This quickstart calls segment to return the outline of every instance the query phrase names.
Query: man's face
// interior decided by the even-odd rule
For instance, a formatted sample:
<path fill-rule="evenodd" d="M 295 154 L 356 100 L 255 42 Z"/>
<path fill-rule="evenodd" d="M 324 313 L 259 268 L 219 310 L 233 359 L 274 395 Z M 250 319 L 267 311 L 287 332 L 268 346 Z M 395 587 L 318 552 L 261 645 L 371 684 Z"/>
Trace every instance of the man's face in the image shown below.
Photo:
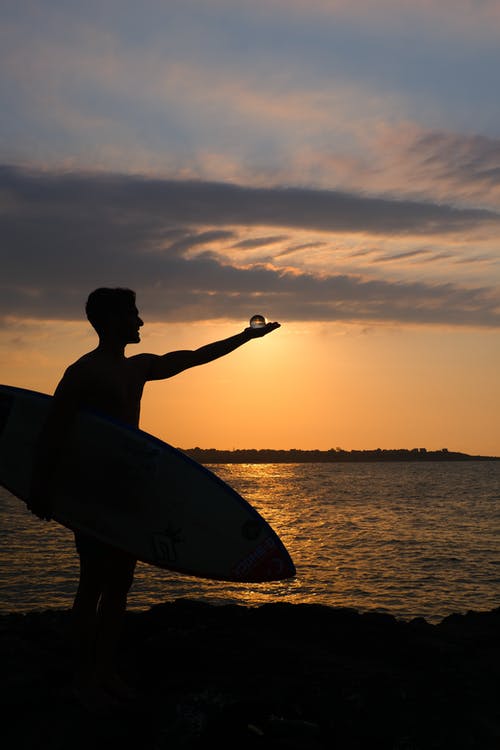
<path fill-rule="evenodd" d="M 122 344 L 140 343 L 140 335 L 139 330 L 144 324 L 142 320 L 139 316 L 139 312 L 136 305 L 114 316 L 110 320 L 110 324 L 112 331 L 113 337 L 119 340 Z"/>

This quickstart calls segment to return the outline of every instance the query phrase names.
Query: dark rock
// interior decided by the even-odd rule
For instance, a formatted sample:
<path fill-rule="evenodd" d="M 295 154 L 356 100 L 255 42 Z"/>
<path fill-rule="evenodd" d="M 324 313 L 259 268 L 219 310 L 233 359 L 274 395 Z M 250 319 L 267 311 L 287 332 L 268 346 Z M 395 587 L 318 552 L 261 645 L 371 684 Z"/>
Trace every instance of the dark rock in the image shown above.
<path fill-rule="evenodd" d="M 135 704 L 106 717 L 91 716 L 75 703 L 70 689 L 73 665 L 67 638 L 69 611 L 49 611 L 0 617 L 0 657 L 3 668 L 4 719 L 1 737 L 4 748 L 96 748 L 114 746 L 144 750 L 207 748 L 291 748 L 356 750 L 367 747 L 400 750 L 498 750 L 500 739 L 498 688 L 500 681 L 500 611 L 451 616 L 434 626 L 419 618 L 407 623 L 386 615 L 312 605 L 273 604 L 251 609 L 238 605 L 214 606 L 198 601 L 182 600 L 155 606 L 145 613 L 128 613 L 120 655 L 123 674 L 141 695 Z"/>

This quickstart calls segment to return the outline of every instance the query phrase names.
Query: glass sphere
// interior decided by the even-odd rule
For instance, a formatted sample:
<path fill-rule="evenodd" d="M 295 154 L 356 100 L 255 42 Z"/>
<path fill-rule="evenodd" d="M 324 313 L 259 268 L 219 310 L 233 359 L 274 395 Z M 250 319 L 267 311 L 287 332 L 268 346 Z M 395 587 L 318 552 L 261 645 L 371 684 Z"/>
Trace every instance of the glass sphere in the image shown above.
<path fill-rule="evenodd" d="M 259 314 L 258 314 L 251 316 L 250 323 L 250 327 L 255 328 L 261 328 L 265 326 L 266 325 L 266 321 L 265 317 Z"/>

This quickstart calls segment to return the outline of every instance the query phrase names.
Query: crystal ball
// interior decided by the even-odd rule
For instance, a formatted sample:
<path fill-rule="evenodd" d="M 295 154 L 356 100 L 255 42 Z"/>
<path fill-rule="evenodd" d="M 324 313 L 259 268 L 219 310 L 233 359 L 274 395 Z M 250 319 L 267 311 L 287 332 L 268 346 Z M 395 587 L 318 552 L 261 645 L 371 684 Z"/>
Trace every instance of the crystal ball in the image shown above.
<path fill-rule="evenodd" d="M 251 316 L 250 323 L 250 327 L 255 328 L 261 328 L 265 326 L 266 324 L 266 320 L 264 316 L 259 314 L 258 314 Z"/>

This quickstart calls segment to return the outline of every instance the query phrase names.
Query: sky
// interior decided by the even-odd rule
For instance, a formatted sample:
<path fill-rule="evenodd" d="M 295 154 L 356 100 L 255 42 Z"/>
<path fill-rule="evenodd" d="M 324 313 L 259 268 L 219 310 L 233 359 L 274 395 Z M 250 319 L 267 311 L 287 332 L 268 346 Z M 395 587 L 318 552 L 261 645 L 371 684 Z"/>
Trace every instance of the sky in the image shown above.
<path fill-rule="evenodd" d="M 500 455 L 500 97 L 500 0 L 349 0 L 85 0 L 4 0 L 0 10 L 0 365 L 2 382 L 51 393 L 68 364 L 95 346 L 95 337 L 83 314 L 86 297 L 98 285 L 134 288 L 144 324 L 141 344 L 127 349 L 128 354 L 195 348 L 241 331 L 255 312 L 282 323 L 280 329 L 218 361 L 146 387 L 140 426 L 179 447 L 345 449 L 441 447 L 476 454 Z"/>

